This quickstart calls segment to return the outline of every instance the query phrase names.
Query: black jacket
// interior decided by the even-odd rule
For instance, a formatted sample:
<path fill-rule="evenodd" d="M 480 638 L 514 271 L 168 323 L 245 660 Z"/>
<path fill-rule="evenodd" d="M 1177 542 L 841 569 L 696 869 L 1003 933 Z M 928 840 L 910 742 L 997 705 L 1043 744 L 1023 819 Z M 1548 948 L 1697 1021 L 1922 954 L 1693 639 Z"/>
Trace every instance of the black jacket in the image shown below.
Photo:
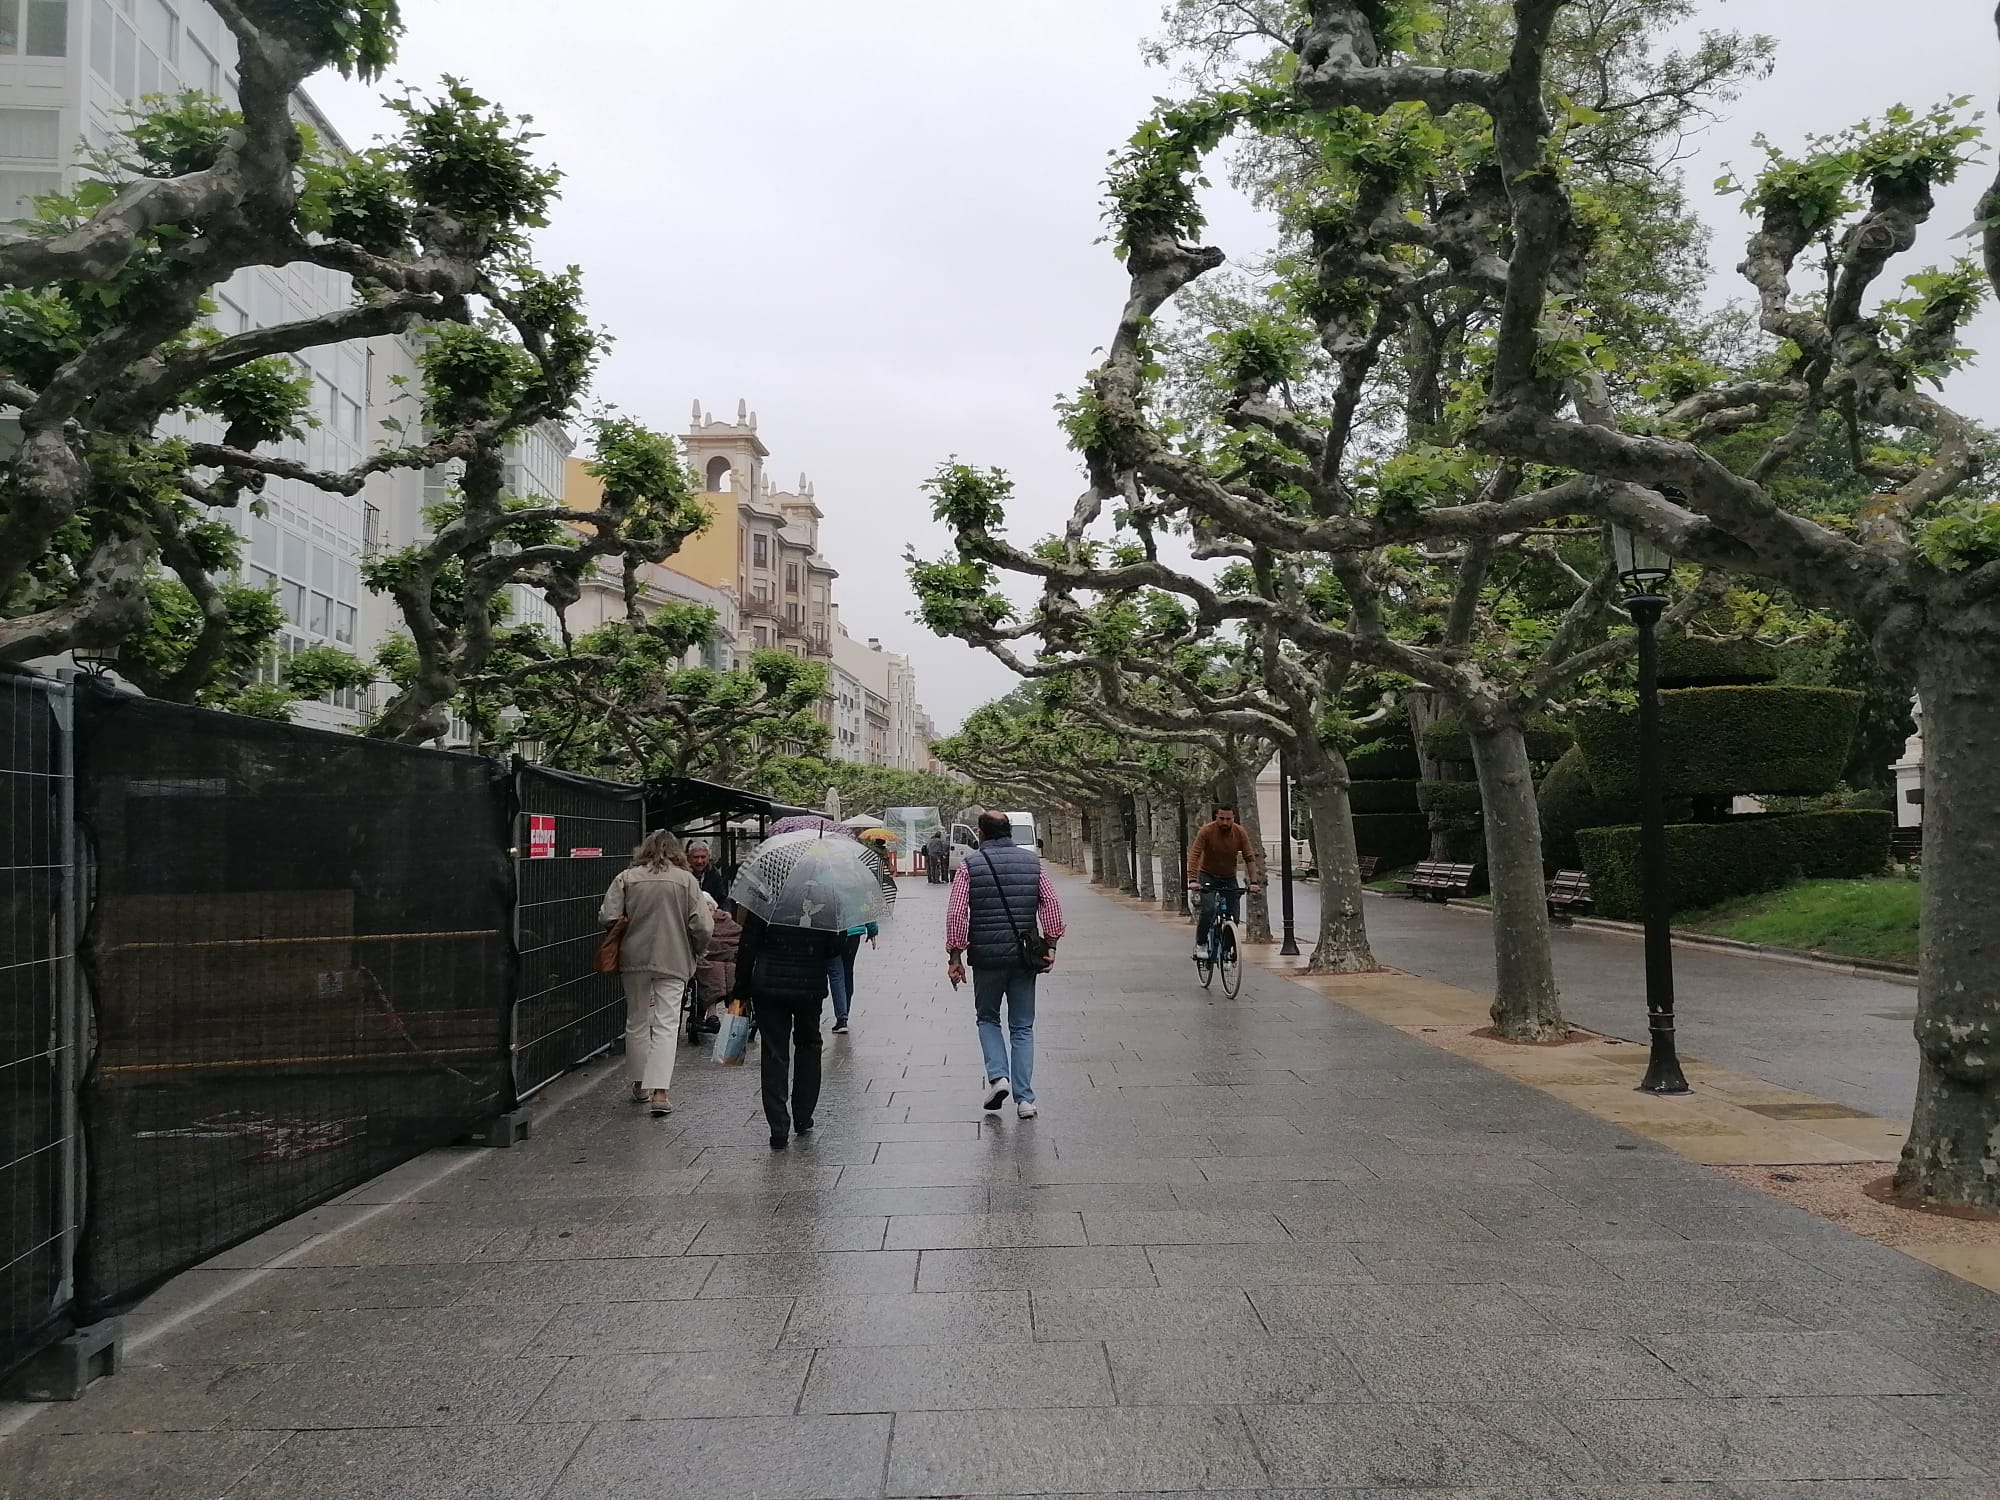
<path fill-rule="evenodd" d="M 748 911 L 742 912 L 743 932 L 737 955 L 737 996 L 755 1002 L 761 1000 L 787 1004 L 808 1003 L 825 997 L 828 992 L 827 962 L 841 953 L 845 934 L 769 924 Z"/>
<path fill-rule="evenodd" d="M 729 901 L 729 883 L 718 866 L 711 860 L 706 870 L 696 877 L 700 888 L 715 900 L 719 908 L 727 908 Z"/>

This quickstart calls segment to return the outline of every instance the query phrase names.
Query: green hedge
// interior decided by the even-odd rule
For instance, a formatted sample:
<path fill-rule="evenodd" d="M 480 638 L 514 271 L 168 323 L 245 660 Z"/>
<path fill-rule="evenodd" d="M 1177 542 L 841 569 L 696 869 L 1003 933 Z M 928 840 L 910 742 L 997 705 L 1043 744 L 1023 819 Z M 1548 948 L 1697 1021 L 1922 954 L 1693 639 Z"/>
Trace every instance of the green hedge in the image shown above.
<path fill-rule="evenodd" d="M 1353 822 L 1357 851 L 1362 856 L 1374 855 L 1378 860 L 1377 877 L 1396 869 L 1405 868 L 1429 857 L 1430 841 L 1428 820 L 1422 813 L 1381 813 L 1354 816 Z"/>
<path fill-rule="evenodd" d="M 1444 781 L 1421 781 L 1417 785 L 1418 805 L 1426 812 L 1440 812 L 1450 815 L 1477 817 L 1482 811 L 1482 801 L 1478 783 L 1474 781 Z"/>
<path fill-rule="evenodd" d="M 1427 727 L 1423 735 L 1424 750 L 1432 759 L 1447 762 L 1469 762 L 1472 758 L 1471 740 L 1456 715 L 1445 715 Z M 1552 761 L 1561 757 L 1574 742 L 1571 732 L 1552 716 L 1538 715 L 1530 720 L 1525 732 L 1528 757 L 1535 761 Z"/>
<path fill-rule="evenodd" d="M 1413 741 L 1405 737 L 1357 746 L 1347 753 L 1346 759 L 1351 778 L 1356 781 L 1414 781 L 1421 773 Z"/>
<path fill-rule="evenodd" d="M 1542 780 L 1538 792 L 1544 858 L 1551 870 L 1581 868 L 1581 858 L 1577 845 L 1577 830 L 1633 822 L 1640 816 L 1636 801 L 1620 801 L 1598 797 L 1592 788 L 1581 746 L 1575 746 L 1555 763 Z"/>
<path fill-rule="evenodd" d="M 1670 907 L 1676 912 L 1696 910 L 1807 878 L 1862 878 L 1878 874 L 1887 866 L 1894 815 L 1886 812 L 1832 811 L 1806 814 L 1737 817 L 1718 822 L 1677 824 L 1667 827 L 1668 890 Z M 1574 835 L 1592 885 L 1596 913 L 1608 917 L 1634 920 L 1641 915 L 1640 833 L 1636 825 L 1581 829 Z"/>
<path fill-rule="evenodd" d="M 1371 780 L 1353 782 L 1350 789 L 1351 808 L 1355 814 L 1408 813 L 1418 811 L 1420 782 L 1413 780 Z"/>
<path fill-rule="evenodd" d="M 1738 686 L 1677 689 L 1661 692 L 1662 742 L 1669 796 L 1813 795 L 1832 790 L 1842 779 L 1862 707 L 1861 692 L 1818 687 Z M 1594 790 L 1602 798 L 1629 800 L 1638 797 L 1638 748 L 1636 713 L 1589 709 L 1574 716 L 1576 733 Z"/>
<path fill-rule="evenodd" d="M 1779 675 L 1779 652 L 1775 647 L 1750 639 L 1710 640 L 1678 636 L 1661 643 L 1659 671 L 1661 687 L 1740 685 L 1773 682 Z"/>

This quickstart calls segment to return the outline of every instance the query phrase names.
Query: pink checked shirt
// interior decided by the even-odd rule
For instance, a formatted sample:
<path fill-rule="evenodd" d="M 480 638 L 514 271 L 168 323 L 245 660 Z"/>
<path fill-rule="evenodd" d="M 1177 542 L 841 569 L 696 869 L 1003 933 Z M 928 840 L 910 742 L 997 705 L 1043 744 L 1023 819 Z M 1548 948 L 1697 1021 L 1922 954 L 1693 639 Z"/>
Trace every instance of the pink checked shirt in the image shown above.
<path fill-rule="evenodd" d="M 970 871 L 968 865 L 962 863 L 953 875 L 946 915 L 946 949 L 951 952 L 961 952 L 968 946 L 970 910 Z M 1036 917 L 1041 934 L 1052 943 L 1061 938 L 1065 930 L 1061 909 L 1045 864 L 1040 871 Z"/>

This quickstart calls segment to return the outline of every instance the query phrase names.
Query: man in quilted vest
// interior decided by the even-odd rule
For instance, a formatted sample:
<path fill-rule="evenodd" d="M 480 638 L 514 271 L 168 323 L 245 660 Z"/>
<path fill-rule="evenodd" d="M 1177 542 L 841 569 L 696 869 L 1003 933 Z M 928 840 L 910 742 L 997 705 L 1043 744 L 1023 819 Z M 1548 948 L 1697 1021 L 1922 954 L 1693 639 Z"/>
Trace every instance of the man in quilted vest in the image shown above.
<path fill-rule="evenodd" d="M 1048 966 L 1065 926 L 1053 886 L 1038 854 L 1015 844 L 1007 813 L 988 809 L 978 816 L 979 847 L 965 858 L 953 876 L 947 908 L 946 937 L 950 981 L 955 988 L 965 981 L 968 961 L 972 972 L 976 1017 L 984 1067 L 983 1109 L 997 1114 L 1012 1094 L 1019 1118 L 1032 1119 L 1038 1112 L 1033 1084 L 1035 1002 L 1038 970 L 1030 967 L 1022 952 L 1022 940 L 1039 934 L 1048 944 Z M 999 1013 L 1004 1001 L 1008 1021 L 1003 1032 Z"/>

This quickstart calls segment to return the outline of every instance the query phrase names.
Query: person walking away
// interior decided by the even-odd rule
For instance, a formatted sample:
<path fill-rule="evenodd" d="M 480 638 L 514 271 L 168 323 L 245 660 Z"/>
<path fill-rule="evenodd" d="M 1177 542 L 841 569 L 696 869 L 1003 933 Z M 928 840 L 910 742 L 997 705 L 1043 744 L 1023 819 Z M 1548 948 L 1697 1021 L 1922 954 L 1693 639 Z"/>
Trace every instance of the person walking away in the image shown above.
<path fill-rule="evenodd" d="M 829 962 L 841 952 L 844 933 L 770 924 L 747 909 L 738 909 L 743 931 L 738 945 L 736 997 L 754 1004 L 761 1043 L 762 1100 L 773 1150 L 786 1149 L 793 1130 L 802 1136 L 812 1130 L 820 1092 L 823 1039 L 820 1032 L 821 1005 L 828 993 Z"/>
<path fill-rule="evenodd" d="M 833 1004 L 835 1019 L 831 1030 L 835 1035 L 847 1034 L 855 988 L 855 967 L 860 945 L 864 937 L 871 947 L 875 946 L 879 932 L 878 924 L 869 923 L 848 930 L 842 935 L 840 953 L 828 961 L 828 982 Z"/>
<path fill-rule="evenodd" d="M 946 883 L 950 878 L 950 847 L 941 828 L 933 832 L 923 849 L 928 880 L 932 884 Z"/>
<path fill-rule="evenodd" d="M 713 932 L 709 946 L 702 955 L 696 973 L 701 1008 L 700 1031 L 709 1032 L 719 1030 L 720 1020 L 710 1013 L 734 993 L 736 981 L 736 961 L 742 928 L 731 907 L 725 905 L 717 906 L 704 891 L 704 899 L 712 907 Z"/>
<path fill-rule="evenodd" d="M 1237 822 L 1234 807 L 1219 804 L 1214 811 L 1213 819 L 1198 830 L 1187 853 L 1187 885 L 1202 892 L 1192 957 L 1198 962 L 1208 960 L 1209 935 L 1222 902 L 1231 901 L 1240 887 L 1237 879 L 1239 859 L 1247 866 L 1250 891 L 1261 889 L 1261 856 L 1245 829 Z"/>
<path fill-rule="evenodd" d="M 620 972 L 627 998 L 626 1050 L 634 1102 L 649 1102 L 655 1118 L 672 1113 L 669 1094 L 677 1051 L 677 1031 L 682 997 L 713 934 L 712 918 L 678 839 L 669 831 L 659 830 L 648 835 L 633 852 L 633 863 L 613 880 L 600 907 L 600 924 L 609 927 L 622 917 L 628 921 L 620 945 Z"/>
<path fill-rule="evenodd" d="M 706 843 L 695 843 L 687 849 L 688 866 L 701 888 L 720 909 L 726 910 L 730 906 L 728 882 L 720 868 L 713 862 L 711 850 Z"/>
<path fill-rule="evenodd" d="M 1048 965 L 1054 964 L 1054 946 L 1064 933 L 1063 916 L 1047 869 L 1034 851 L 1015 845 L 1007 814 L 989 809 L 978 816 L 979 846 L 961 862 L 952 879 L 946 918 L 947 973 L 954 988 L 965 982 L 968 961 L 972 972 L 976 1019 L 985 1077 L 982 1095 L 984 1111 L 997 1114 L 1012 1092 L 1020 1119 L 1032 1119 L 1038 1114 L 1033 1078 L 1037 978 L 1043 970 L 1032 969 L 1022 951 L 1022 939 L 1038 934 L 1049 944 Z M 999 1015 L 1004 1001 L 1008 1021 L 1004 1033 Z"/>

